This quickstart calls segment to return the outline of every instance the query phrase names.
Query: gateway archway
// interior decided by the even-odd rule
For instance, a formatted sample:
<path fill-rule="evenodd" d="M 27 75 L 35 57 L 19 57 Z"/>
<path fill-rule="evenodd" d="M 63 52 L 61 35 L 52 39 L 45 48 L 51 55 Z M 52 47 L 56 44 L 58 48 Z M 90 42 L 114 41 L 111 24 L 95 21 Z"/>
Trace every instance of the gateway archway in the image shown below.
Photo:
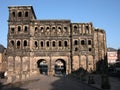
<path fill-rule="evenodd" d="M 66 64 L 64 60 L 62 59 L 58 59 L 57 61 L 56 59 L 55 66 L 55 75 L 62 75 L 66 74 Z"/>
<path fill-rule="evenodd" d="M 47 75 L 48 73 L 48 64 L 46 60 L 42 59 L 41 59 L 37 61 L 37 65 L 39 69 L 40 73 L 40 74 L 44 74 Z"/>

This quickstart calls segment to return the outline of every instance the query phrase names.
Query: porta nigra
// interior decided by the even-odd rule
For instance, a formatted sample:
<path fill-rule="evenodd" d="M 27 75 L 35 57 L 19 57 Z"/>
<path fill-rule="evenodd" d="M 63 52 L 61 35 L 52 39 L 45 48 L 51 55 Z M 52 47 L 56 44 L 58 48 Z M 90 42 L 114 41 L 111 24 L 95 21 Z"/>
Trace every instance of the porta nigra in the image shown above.
<path fill-rule="evenodd" d="M 8 76 L 8 81 L 13 82 L 19 80 L 23 80 L 30 77 L 37 76 L 41 74 L 51 75 L 64 74 L 69 74 L 73 71 L 77 70 L 80 68 L 82 68 L 88 72 L 97 70 L 96 69 L 97 65 L 96 63 L 100 60 L 104 60 L 106 55 L 106 34 L 104 30 L 98 28 L 94 28 L 92 23 L 91 22 L 87 23 L 73 23 L 69 20 L 37 20 L 35 13 L 32 6 L 10 6 L 9 8 L 8 29 L 8 35 L 7 54 L 8 68 L 7 72 Z"/>

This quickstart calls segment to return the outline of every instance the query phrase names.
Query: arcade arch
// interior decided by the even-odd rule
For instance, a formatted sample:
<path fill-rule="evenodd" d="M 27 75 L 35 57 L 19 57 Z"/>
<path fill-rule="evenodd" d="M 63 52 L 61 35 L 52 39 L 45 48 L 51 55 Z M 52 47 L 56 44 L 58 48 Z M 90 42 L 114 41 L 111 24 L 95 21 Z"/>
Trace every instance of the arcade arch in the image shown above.
<path fill-rule="evenodd" d="M 48 64 L 46 60 L 45 59 L 41 59 L 37 61 L 37 66 L 39 69 L 40 74 L 44 74 L 47 75 L 48 73 Z"/>

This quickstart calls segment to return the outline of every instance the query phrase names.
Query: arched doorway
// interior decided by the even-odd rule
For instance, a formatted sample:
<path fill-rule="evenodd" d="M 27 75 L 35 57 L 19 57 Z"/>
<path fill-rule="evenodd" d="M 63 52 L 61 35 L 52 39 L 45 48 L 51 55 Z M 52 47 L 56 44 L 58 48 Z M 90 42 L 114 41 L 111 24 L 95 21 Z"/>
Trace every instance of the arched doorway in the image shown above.
<path fill-rule="evenodd" d="M 37 65 L 39 69 L 40 73 L 40 74 L 44 74 L 47 75 L 48 73 L 48 65 L 46 60 L 42 59 L 41 59 L 37 61 Z"/>
<path fill-rule="evenodd" d="M 62 75 L 66 74 L 66 64 L 64 60 L 62 59 L 58 59 L 57 61 L 56 59 L 55 66 L 55 75 Z"/>

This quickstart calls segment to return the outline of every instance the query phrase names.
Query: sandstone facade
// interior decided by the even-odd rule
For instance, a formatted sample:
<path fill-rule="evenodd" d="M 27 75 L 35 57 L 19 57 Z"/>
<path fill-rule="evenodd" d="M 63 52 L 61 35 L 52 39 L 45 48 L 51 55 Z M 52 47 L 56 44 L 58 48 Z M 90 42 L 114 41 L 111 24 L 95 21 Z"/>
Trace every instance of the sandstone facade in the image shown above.
<path fill-rule="evenodd" d="M 7 50 L 8 70 L 8 79 L 10 82 L 13 81 L 26 79 L 26 78 L 42 74 L 53 75 L 58 74 L 60 70 L 63 74 L 64 73 L 68 74 L 80 68 L 83 68 L 88 71 L 92 71 L 96 70 L 96 63 L 100 60 L 105 58 L 106 54 L 106 35 L 104 30 L 94 28 L 92 23 L 73 23 L 69 20 L 37 20 L 32 6 L 10 6 L 9 9 L 9 13 L 8 28 L 9 26 L 8 33 L 8 43 Z"/>

